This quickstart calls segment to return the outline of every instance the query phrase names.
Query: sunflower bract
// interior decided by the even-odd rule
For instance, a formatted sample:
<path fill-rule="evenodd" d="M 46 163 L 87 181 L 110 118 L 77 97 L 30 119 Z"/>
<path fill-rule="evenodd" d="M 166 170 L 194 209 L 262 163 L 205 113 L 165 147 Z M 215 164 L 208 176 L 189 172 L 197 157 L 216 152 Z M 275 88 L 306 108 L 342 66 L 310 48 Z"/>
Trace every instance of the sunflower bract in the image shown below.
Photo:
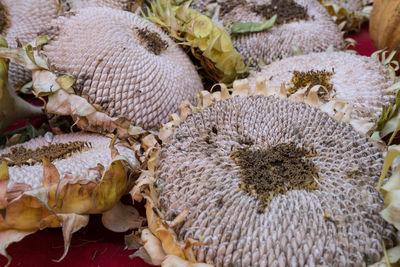
<path fill-rule="evenodd" d="M 200 51 L 194 51 L 194 56 L 199 58 L 202 66 L 205 70 L 207 77 L 216 82 L 224 82 L 229 83 L 239 76 L 247 71 L 241 55 L 236 51 L 228 34 L 223 27 L 217 25 L 210 19 L 206 16 L 193 9 L 188 7 L 189 1 L 181 5 L 176 5 L 175 1 L 167 0 L 158 0 L 152 2 L 151 7 L 145 15 L 148 19 L 162 27 L 166 28 L 170 32 L 172 37 L 194 49 L 198 49 Z"/>

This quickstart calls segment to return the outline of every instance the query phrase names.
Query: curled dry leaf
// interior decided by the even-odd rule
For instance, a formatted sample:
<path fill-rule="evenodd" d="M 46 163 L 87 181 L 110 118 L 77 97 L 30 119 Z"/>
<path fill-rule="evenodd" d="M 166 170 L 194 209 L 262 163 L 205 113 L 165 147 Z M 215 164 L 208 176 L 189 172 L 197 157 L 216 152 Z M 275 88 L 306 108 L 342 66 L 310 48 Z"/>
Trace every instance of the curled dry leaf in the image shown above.
<path fill-rule="evenodd" d="M 334 0 L 318 0 L 325 8 L 339 26 L 346 31 L 359 31 L 363 23 L 369 20 L 371 13 L 373 0 L 352 0 L 348 1 Z"/>
<path fill-rule="evenodd" d="M 247 72 L 247 68 L 244 63 L 241 56 L 233 46 L 231 39 L 225 28 L 215 23 L 208 17 L 189 7 L 190 0 L 178 6 L 175 1 L 167 0 L 153 0 L 145 17 L 151 21 L 166 29 L 172 36 L 184 45 L 193 48 L 189 51 L 201 62 L 202 67 L 205 71 L 206 77 L 215 82 L 223 82 L 230 83 L 239 76 Z"/>
<path fill-rule="evenodd" d="M 382 211 L 381 214 L 384 219 L 395 226 L 400 231 L 400 166 L 398 162 L 398 157 L 400 154 L 400 145 L 394 145 L 389 147 L 382 170 L 382 172 L 378 186 L 378 190 L 382 191 L 385 197 L 385 207 Z M 383 181 L 392 166 L 393 173 L 387 182 L 382 186 Z"/>
<path fill-rule="evenodd" d="M 107 211 L 102 214 L 102 221 L 104 226 L 108 229 L 114 232 L 125 232 L 131 229 L 137 229 L 141 227 L 145 219 L 139 215 L 139 212 L 133 207 L 129 205 L 125 205 L 120 202 L 118 202 L 113 208 Z"/>
<path fill-rule="evenodd" d="M 24 238 L 25 237 L 35 232 L 36 231 L 25 231 L 11 230 L 7 230 L 5 231 L 1 231 L 0 234 L 0 254 L 4 256 L 8 259 L 8 262 L 5 267 L 7 267 L 10 265 L 12 258 L 7 254 L 6 249 L 9 245 L 13 243 L 18 242 Z"/>
<path fill-rule="evenodd" d="M 141 238 L 139 233 L 138 232 L 134 232 L 130 234 L 125 236 L 125 245 L 126 243 L 125 249 L 132 250 L 136 250 L 143 246 L 143 242 Z"/>
<path fill-rule="evenodd" d="M 59 262 L 64 259 L 68 252 L 70 243 L 71 242 L 72 234 L 84 227 L 88 224 L 89 220 L 89 215 L 69 214 L 58 214 L 56 215 L 54 214 L 45 218 L 40 221 L 40 229 L 62 227 L 62 229 L 64 240 L 64 254 L 55 262 Z"/>

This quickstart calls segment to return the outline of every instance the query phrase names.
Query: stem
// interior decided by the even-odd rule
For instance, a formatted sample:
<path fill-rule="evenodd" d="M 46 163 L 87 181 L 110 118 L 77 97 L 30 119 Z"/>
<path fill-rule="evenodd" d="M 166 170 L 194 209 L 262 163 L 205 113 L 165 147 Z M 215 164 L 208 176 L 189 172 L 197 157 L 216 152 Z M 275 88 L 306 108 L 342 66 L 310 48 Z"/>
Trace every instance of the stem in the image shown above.
<path fill-rule="evenodd" d="M 0 106 L 1 107 L 0 122 L 0 132 L 2 131 L 16 120 L 20 119 L 37 117 L 44 114 L 42 107 L 38 107 L 31 104 L 27 102 L 21 98 L 16 94 L 15 90 L 6 84 L 5 88 L 3 88 L 3 93 Z"/>

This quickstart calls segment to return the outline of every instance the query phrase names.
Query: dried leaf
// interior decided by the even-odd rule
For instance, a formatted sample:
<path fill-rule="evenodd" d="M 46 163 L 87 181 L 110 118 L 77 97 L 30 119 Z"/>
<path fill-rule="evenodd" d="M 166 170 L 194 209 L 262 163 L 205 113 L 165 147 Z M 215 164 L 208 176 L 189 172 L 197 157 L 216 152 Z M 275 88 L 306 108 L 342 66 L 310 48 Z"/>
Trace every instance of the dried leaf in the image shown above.
<path fill-rule="evenodd" d="M 3 222 L 0 222 L 0 230 L 11 229 L 9 228 L 16 229 L 27 231 L 30 231 L 38 229 L 40 225 L 40 221 L 44 218 L 53 214 L 44 204 L 44 203 L 35 196 L 29 195 L 25 193 L 18 198 L 10 202 L 7 207 L 5 211 L 5 218 Z"/>
<path fill-rule="evenodd" d="M 130 234 L 125 236 L 124 238 L 125 242 L 125 249 L 131 250 L 135 250 L 138 249 L 143 246 L 143 242 L 140 236 L 137 232 L 134 232 Z"/>
<path fill-rule="evenodd" d="M 128 182 L 127 171 L 128 171 L 122 160 L 114 160 L 106 170 L 101 180 L 99 187 L 97 198 L 94 206 L 87 213 L 101 213 L 112 208 L 116 203 L 124 194 L 130 190 L 130 188 L 127 188 Z"/>
<path fill-rule="evenodd" d="M 14 199 L 20 196 L 24 192 L 32 189 L 33 188 L 29 185 L 24 183 L 14 183 L 9 186 L 8 187 L 7 192 L 7 196 L 8 202 L 10 202 Z"/>
<path fill-rule="evenodd" d="M 49 187 L 50 185 L 58 183 L 60 180 L 60 175 L 57 169 L 48 159 L 44 158 L 42 159 L 43 169 L 43 186 L 45 187 Z"/>
<path fill-rule="evenodd" d="M 392 224 L 399 230 L 400 230 L 400 190 L 394 190 L 387 192 L 385 195 L 385 209 L 380 212 L 381 216 L 388 222 Z"/>
<path fill-rule="evenodd" d="M 129 256 L 130 260 L 136 257 L 142 258 L 141 259 L 148 264 L 155 265 L 161 265 L 159 264 L 154 264 L 150 256 L 144 248 L 145 247 L 140 247 L 135 253 Z"/>
<path fill-rule="evenodd" d="M 383 181 L 390 167 L 395 159 L 400 153 L 400 145 L 396 145 L 390 147 L 385 158 L 384 163 L 382 168 L 382 172 L 378 183 L 378 187 L 377 190 L 380 191 Z"/>
<path fill-rule="evenodd" d="M 75 82 L 75 77 L 71 75 L 67 74 L 64 74 L 56 79 L 57 83 L 59 84 L 62 89 L 67 90 L 72 87 Z"/>
<path fill-rule="evenodd" d="M 99 187 L 97 181 L 82 181 L 71 179 L 64 179 L 67 177 L 64 177 L 57 186 L 55 194 L 54 193 L 55 198 L 56 208 L 57 212 L 68 213 L 73 213 L 84 214 L 88 212 L 95 204 L 96 196 L 98 195 Z M 53 194 L 54 188 L 52 187 L 49 191 L 49 196 Z"/>
<path fill-rule="evenodd" d="M 235 80 L 233 83 L 233 92 L 232 96 L 240 95 L 241 96 L 248 96 L 250 92 L 250 88 L 248 79 L 243 79 L 241 80 Z"/>
<path fill-rule="evenodd" d="M 125 232 L 131 229 L 136 229 L 140 227 L 145 219 L 139 215 L 138 211 L 133 207 L 129 205 L 125 205 L 120 202 L 118 202 L 112 209 L 107 211 L 102 214 L 102 221 L 104 226 L 108 229 L 114 232 Z"/>
<path fill-rule="evenodd" d="M 89 220 L 89 215 L 67 214 L 58 214 L 56 215 L 49 216 L 42 220 L 40 227 L 42 229 L 49 227 L 59 227 L 61 224 L 64 238 L 64 252 L 60 259 L 54 261 L 59 262 L 64 259 L 68 252 L 72 236 L 72 234 L 88 224 Z"/>
<path fill-rule="evenodd" d="M 8 259 L 8 263 L 4 266 L 6 267 L 10 265 L 12 258 L 7 254 L 6 249 L 9 245 L 15 242 L 19 242 L 21 240 L 25 237 L 35 232 L 36 231 L 25 231 L 11 230 L 7 230 L 5 231 L 1 231 L 0 234 L 0 254 L 4 256 Z"/>
<path fill-rule="evenodd" d="M 144 248 L 150 257 L 151 259 L 151 263 L 155 265 L 160 265 L 163 261 L 165 259 L 166 255 L 163 249 L 163 247 L 159 239 L 153 235 L 151 231 L 149 229 L 145 229 L 142 231 L 141 238 L 144 243 Z"/>
<path fill-rule="evenodd" d="M 7 196 L 7 186 L 9 181 L 9 177 L 8 168 L 6 160 L 3 159 L 0 168 L 0 209 L 4 209 L 6 208 L 8 203 Z"/>

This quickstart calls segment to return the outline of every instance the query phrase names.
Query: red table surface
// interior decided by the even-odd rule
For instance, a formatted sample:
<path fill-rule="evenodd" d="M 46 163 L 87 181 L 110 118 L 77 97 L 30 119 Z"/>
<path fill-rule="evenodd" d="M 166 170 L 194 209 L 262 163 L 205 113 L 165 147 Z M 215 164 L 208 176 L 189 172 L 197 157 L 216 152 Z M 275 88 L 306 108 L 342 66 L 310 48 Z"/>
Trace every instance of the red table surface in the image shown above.
<path fill-rule="evenodd" d="M 40 231 L 25 238 L 20 242 L 11 245 L 7 250 L 9 254 L 13 258 L 11 266 L 54 266 L 59 267 L 96 266 L 132 266 L 145 267 L 152 266 L 145 263 L 139 258 L 130 259 L 129 256 L 135 252 L 124 249 L 124 233 L 114 233 L 106 229 L 102 225 L 100 215 L 95 215 L 90 218 L 88 226 L 74 234 L 69 251 L 64 260 L 58 263 L 52 261 L 59 258 L 63 253 L 63 241 L 62 234 L 60 229 L 48 229 Z M 368 28 L 366 25 L 359 34 L 347 36 L 356 40 L 357 44 L 354 48 L 359 54 L 368 56 L 375 51 L 368 32 Z M 14 129 L 18 126 L 22 126 L 25 121 L 20 121 L 8 128 Z M 0 256 L 0 265 L 4 266 L 7 262 L 6 258 Z"/>

